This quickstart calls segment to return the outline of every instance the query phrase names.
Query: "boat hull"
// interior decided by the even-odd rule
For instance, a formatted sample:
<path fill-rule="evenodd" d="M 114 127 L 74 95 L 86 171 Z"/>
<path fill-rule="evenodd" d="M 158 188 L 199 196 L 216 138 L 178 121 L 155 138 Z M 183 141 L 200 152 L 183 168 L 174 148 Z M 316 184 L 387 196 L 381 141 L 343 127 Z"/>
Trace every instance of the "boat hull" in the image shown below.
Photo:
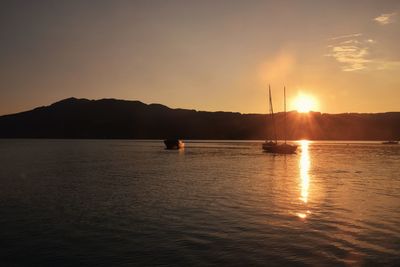
<path fill-rule="evenodd" d="M 164 140 L 164 143 L 166 147 L 166 149 L 172 150 L 176 150 L 184 148 L 184 143 L 182 141 L 178 140 L 174 140 L 166 139 L 168 140 Z"/>
<path fill-rule="evenodd" d="M 267 153 L 282 154 L 292 154 L 296 153 L 297 147 L 297 145 L 287 144 L 282 144 L 267 142 L 262 145 L 263 150 Z"/>

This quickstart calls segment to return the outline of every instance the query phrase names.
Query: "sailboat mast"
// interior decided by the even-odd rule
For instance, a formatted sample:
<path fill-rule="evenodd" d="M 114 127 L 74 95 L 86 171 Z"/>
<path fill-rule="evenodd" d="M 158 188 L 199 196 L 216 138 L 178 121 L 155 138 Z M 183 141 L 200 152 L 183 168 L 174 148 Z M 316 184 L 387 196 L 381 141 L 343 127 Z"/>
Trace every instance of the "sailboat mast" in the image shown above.
<path fill-rule="evenodd" d="M 269 84 L 269 96 L 270 112 L 272 117 L 274 133 L 275 142 L 277 142 L 277 134 L 275 121 L 273 109 L 272 99 L 271 92 L 271 88 Z"/>
<path fill-rule="evenodd" d="M 284 85 L 284 135 L 285 143 L 286 145 L 287 137 L 287 121 L 286 106 L 286 88 Z"/>

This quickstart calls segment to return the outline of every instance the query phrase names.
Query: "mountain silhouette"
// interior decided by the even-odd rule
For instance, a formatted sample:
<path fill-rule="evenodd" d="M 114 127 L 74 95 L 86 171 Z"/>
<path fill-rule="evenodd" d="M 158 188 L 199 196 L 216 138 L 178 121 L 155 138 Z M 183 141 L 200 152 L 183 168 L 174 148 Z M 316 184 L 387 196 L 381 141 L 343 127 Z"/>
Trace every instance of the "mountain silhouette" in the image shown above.
<path fill-rule="evenodd" d="M 274 134 L 270 115 L 260 114 L 245 114 L 230 112 L 210 112 L 182 109 L 173 109 L 160 104 L 145 104 L 139 101 L 131 101 L 111 99 L 91 100 L 85 99 L 69 98 L 50 105 L 15 114 L 0 116 L 0 138 L 80 138 L 107 139 L 111 138 L 120 139 L 159 139 L 170 138 L 193 139 L 214 139 L 218 140 L 241 139 L 253 140 L 272 139 Z M 322 140 L 387 140 L 400 138 L 400 112 L 393 112 L 369 114 L 350 113 L 338 114 L 322 114 L 318 112 L 312 112 L 305 114 L 293 111 L 287 113 L 287 138 L 295 140 L 299 139 Z M 276 113 L 276 122 L 278 139 L 284 139 L 284 113 Z"/>

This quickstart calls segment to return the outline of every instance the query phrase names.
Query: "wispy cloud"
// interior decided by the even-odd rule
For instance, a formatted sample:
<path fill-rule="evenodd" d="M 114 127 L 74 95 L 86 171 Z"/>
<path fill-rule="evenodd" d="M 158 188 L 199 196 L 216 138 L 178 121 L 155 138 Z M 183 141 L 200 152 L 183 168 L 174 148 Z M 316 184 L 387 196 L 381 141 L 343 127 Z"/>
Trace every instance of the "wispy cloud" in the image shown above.
<path fill-rule="evenodd" d="M 354 71 L 371 70 L 399 69 L 400 65 L 400 61 L 381 57 L 383 53 L 376 53 L 379 49 L 379 43 L 374 39 L 370 38 L 362 33 L 353 33 L 332 37 L 328 39 L 329 44 L 328 46 L 329 52 L 326 56 L 334 58 L 340 65 L 342 70 L 348 72 Z M 380 25 L 386 25 L 395 22 L 397 14 L 398 13 L 395 12 L 391 13 L 386 13 L 374 18 L 373 20 Z M 381 56 L 376 56 L 380 54 Z M 380 51 L 382 51 L 381 47 Z"/>
<path fill-rule="evenodd" d="M 331 44 L 327 46 L 330 52 L 326 55 L 333 58 L 340 64 L 342 70 L 348 72 L 370 70 L 381 70 L 396 69 L 400 67 L 400 61 L 395 61 L 388 59 L 384 59 L 374 56 L 373 50 L 375 50 L 378 43 L 376 40 L 370 38 L 366 38 L 361 34 L 350 34 L 329 38 Z"/>
<path fill-rule="evenodd" d="M 364 35 L 361 33 L 352 33 L 354 34 L 349 34 L 333 37 L 328 39 L 331 40 L 335 40 L 346 39 L 354 37 L 358 37 Z"/>
<path fill-rule="evenodd" d="M 382 14 L 379 16 L 374 18 L 373 20 L 377 22 L 378 24 L 382 25 L 386 25 L 394 22 L 395 20 L 396 13 L 394 12 L 395 13 L 390 13 Z"/>
<path fill-rule="evenodd" d="M 366 63 L 371 61 L 365 58 L 368 54 L 368 50 L 369 49 L 353 45 L 342 45 L 338 46 L 332 46 L 332 52 L 331 56 L 335 58 L 339 63 L 342 63 L 342 71 L 352 71 L 361 70 L 366 68 Z"/>
<path fill-rule="evenodd" d="M 364 40 L 360 40 L 361 35 L 363 34 L 360 33 L 356 34 L 352 34 L 335 37 L 329 39 L 335 41 L 340 41 L 328 46 L 330 52 L 327 56 L 333 57 L 337 62 L 341 63 L 342 69 L 344 71 L 353 71 L 362 70 L 367 68 L 367 64 L 372 61 L 368 58 L 369 52 L 369 45 L 373 44 L 375 41 L 371 39 Z"/>

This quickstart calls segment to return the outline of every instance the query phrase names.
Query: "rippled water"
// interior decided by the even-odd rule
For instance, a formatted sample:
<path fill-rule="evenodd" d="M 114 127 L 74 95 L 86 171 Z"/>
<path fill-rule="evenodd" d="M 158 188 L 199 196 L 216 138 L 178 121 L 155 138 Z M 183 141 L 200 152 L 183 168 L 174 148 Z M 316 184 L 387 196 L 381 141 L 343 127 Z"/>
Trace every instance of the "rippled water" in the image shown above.
<path fill-rule="evenodd" d="M 138 266 L 161 265 L 199 266 L 214 265 L 237 266 L 365 266 L 399 265 L 400 259 L 400 146 L 387 146 L 376 143 L 343 143 L 301 142 L 298 154 L 285 156 L 265 154 L 261 150 L 261 142 L 189 142 L 184 151 L 164 151 L 162 142 L 62 140 L 0 140 L 0 266 Z"/>

